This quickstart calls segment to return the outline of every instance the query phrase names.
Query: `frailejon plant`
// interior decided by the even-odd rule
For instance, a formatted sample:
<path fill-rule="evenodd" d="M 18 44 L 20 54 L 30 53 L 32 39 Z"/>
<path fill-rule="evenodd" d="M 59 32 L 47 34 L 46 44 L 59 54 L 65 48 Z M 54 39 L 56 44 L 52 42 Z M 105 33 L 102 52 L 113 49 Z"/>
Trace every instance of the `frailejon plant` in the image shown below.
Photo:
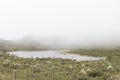
<path fill-rule="evenodd" d="M 110 75 L 109 79 L 112 80 L 113 80 L 112 74 L 113 68 L 111 64 L 109 64 L 109 66 L 107 68 L 108 74 Z"/>
<path fill-rule="evenodd" d="M 69 66 L 70 72 L 70 80 L 74 80 L 72 78 L 72 74 L 71 76 L 73 70 L 73 66 L 71 65 Z"/>
<path fill-rule="evenodd" d="M 84 70 L 86 69 L 81 69 L 81 72 L 83 80 L 85 80 L 87 75 L 86 71 Z"/>
<path fill-rule="evenodd" d="M 14 80 L 16 80 L 16 79 L 17 73 L 16 75 L 17 70 L 14 70 Z"/>

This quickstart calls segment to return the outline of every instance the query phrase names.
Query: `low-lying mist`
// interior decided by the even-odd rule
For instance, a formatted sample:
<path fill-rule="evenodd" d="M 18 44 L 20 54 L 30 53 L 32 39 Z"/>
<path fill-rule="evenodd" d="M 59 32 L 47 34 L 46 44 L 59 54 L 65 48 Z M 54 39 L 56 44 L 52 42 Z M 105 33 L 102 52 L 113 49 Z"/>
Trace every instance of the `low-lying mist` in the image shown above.
<path fill-rule="evenodd" d="M 17 40 L 6 40 L 0 39 L 0 49 L 11 50 L 35 50 L 50 49 L 77 49 L 86 48 L 84 49 L 93 48 L 119 48 L 120 46 L 120 42 L 119 38 L 115 37 L 103 37 L 99 36 L 95 37 L 88 37 L 72 36 L 63 36 L 65 37 L 61 36 L 38 36 L 28 35 L 30 36 L 25 36 L 24 38 Z"/>
<path fill-rule="evenodd" d="M 107 36 L 104 37 L 102 36 L 90 37 L 92 36 L 88 37 L 90 36 L 85 37 L 87 36 L 37 36 L 33 35 L 35 36 L 28 35 L 30 36 L 26 36 L 22 39 L 23 43 L 25 41 L 29 42 L 30 40 L 33 44 L 34 43 L 36 42 L 41 44 L 42 45 L 47 46 L 51 48 L 69 48 L 67 49 L 72 48 L 96 48 L 96 47 L 100 48 L 104 47 L 103 48 L 107 47 L 105 48 L 110 48 L 119 47 L 120 45 L 120 41 L 118 37 L 112 36 L 111 37 Z"/>

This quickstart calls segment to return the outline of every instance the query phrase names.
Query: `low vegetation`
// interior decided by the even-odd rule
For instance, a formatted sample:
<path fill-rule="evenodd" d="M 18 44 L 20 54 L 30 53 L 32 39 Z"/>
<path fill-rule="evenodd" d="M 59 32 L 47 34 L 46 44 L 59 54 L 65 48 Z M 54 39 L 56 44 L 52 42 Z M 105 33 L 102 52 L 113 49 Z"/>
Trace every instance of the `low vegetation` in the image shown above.
<path fill-rule="evenodd" d="M 90 56 L 99 57 L 106 57 L 106 60 L 104 61 L 109 61 L 113 67 L 114 74 L 112 75 L 118 79 L 115 80 L 120 80 L 120 49 L 80 49 L 78 50 L 73 50 L 69 52 L 74 53 L 76 53 L 77 54 Z"/>
<path fill-rule="evenodd" d="M 63 59 L 56 59 L 46 58 L 42 59 L 38 58 L 22 58 L 12 55 L 9 54 L 5 52 L 0 52 L 0 80 L 120 80 L 120 58 L 119 60 L 120 54 L 120 50 L 98 50 L 94 49 L 96 50 L 77 50 L 71 51 L 71 53 L 73 52 L 77 54 L 93 56 L 103 56 L 107 57 L 106 60 L 92 61 L 79 61 Z"/>

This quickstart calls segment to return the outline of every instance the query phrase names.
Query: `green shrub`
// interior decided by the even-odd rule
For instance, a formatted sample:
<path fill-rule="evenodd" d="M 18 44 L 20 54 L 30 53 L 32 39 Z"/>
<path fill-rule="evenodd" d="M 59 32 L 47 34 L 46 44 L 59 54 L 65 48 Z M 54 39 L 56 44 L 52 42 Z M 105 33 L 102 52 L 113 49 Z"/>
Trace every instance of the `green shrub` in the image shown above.
<path fill-rule="evenodd" d="M 100 76 L 104 75 L 104 73 L 100 71 L 95 70 L 88 73 L 90 74 L 87 76 L 92 77 L 102 77 Z"/>

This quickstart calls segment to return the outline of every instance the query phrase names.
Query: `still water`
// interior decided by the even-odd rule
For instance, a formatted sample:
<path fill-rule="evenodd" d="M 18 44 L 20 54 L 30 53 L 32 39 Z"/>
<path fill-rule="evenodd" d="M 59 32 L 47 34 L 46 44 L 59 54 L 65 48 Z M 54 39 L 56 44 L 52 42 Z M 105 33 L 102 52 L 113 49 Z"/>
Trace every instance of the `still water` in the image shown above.
<path fill-rule="evenodd" d="M 75 54 L 65 54 L 65 51 L 59 50 L 46 50 L 44 51 L 21 51 L 7 52 L 13 55 L 15 55 L 19 57 L 29 58 L 33 57 L 34 58 L 38 57 L 41 58 L 55 58 L 68 59 L 79 61 L 83 61 L 90 60 L 88 61 L 94 60 L 98 60 L 102 58 L 98 57 L 97 57 L 83 56 Z"/>

